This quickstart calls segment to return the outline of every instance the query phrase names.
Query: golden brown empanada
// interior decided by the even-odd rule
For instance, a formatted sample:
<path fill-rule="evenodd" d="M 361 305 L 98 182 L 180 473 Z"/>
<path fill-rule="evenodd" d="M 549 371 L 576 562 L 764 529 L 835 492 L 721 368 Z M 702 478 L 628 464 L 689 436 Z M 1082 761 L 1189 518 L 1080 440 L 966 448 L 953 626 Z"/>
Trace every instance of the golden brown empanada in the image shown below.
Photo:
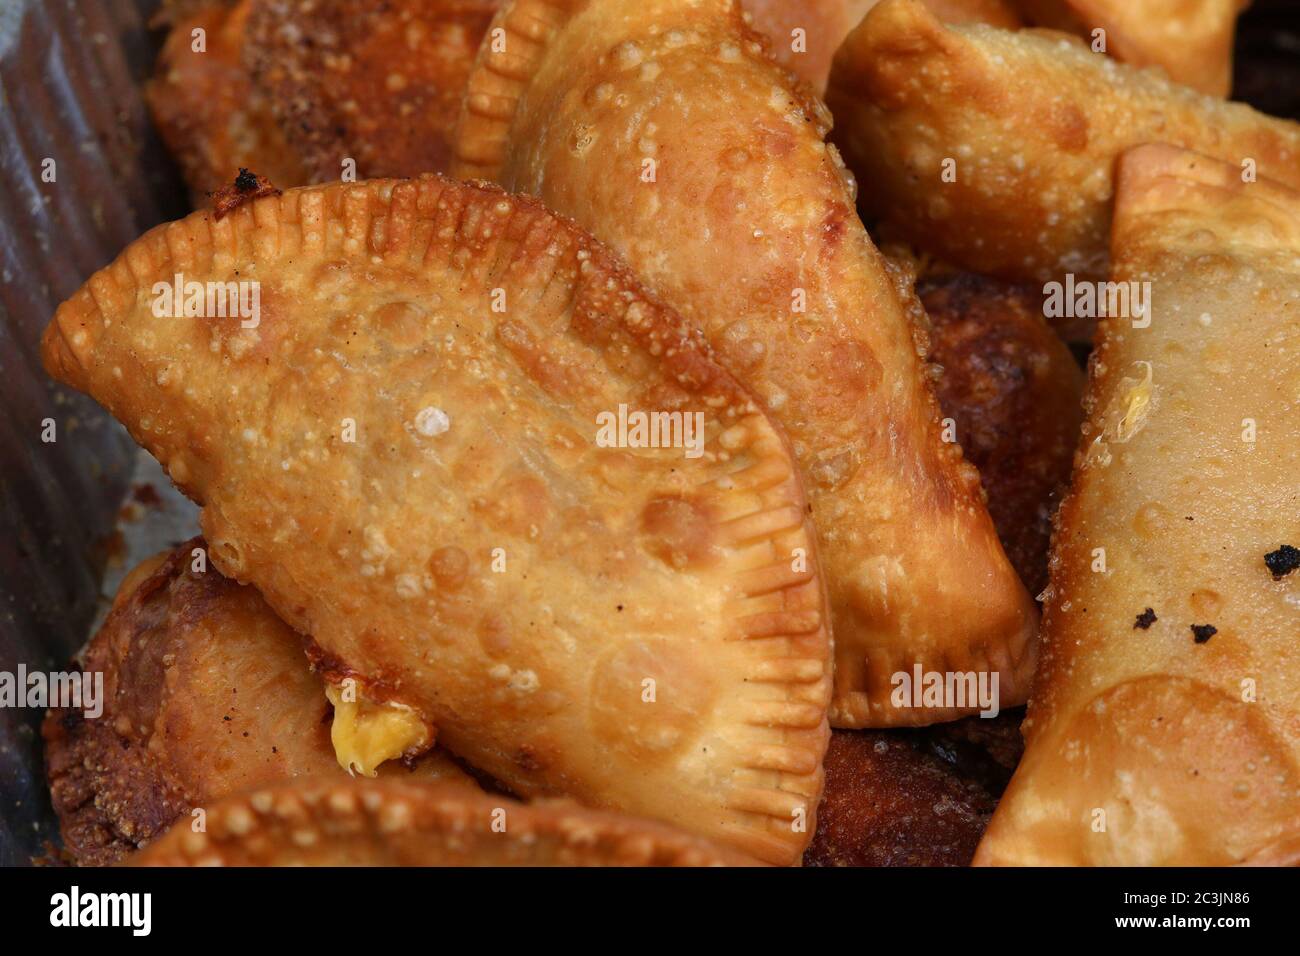
<path fill-rule="evenodd" d="M 1264 116 L 1243 105 L 1221 102 L 1096 53 L 1072 38 L 1025 31 L 1014 33 L 981 26 L 946 27 L 917 0 L 883 0 L 848 37 L 836 56 L 826 99 L 836 118 L 836 139 L 851 167 L 870 188 L 862 193 L 863 204 L 919 247 L 974 271 L 1017 280 L 1048 281 L 1069 272 L 1086 279 L 1105 278 L 1115 159 L 1125 148 L 1157 140 L 1195 149 L 1300 187 L 1300 124 Z"/>
<path fill-rule="evenodd" d="M 895 675 L 966 673 L 1000 691 L 1002 707 L 1023 701 L 1033 666 L 1034 607 L 1003 553 L 983 503 L 976 474 L 954 442 L 946 444 L 926 377 L 919 306 L 873 247 L 853 207 L 852 187 L 835 152 L 822 141 L 831 121 L 820 103 L 791 86 L 729 0 L 614 0 L 607 2 L 519 0 L 505 7 L 491 28 L 504 30 L 501 53 L 485 42 L 473 76 L 459 133 L 457 175 L 495 179 L 511 189 L 535 194 L 615 247 L 665 299 L 702 327 L 724 362 L 760 396 L 789 432 L 805 474 L 823 548 L 834 618 L 836 661 L 832 722 L 839 726 L 925 724 L 980 710 L 967 696 L 894 705 Z"/>
<path fill-rule="evenodd" d="M 1108 319 L 1101 325 L 1088 388 L 1088 423 L 1078 452 L 1072 490 L 1059 512 L 1044 630 L 1043 658 L 1026 724 L 1027 752 L 976 856 L 982 864 L 1214 865 L 1277 861 L 1300 845 L 1300 677 L 1294 665 L 1300 626 L 1300 576 L 1285 559 L 1300 540 L 1300 458 L 1295 409 L 1300 397 L 1300 194 L 1266 181 L 1244 183 L 1237 166 L 1155 144 L 1127 152 L 1120 165 L 1112 253 L 1115 282 L 1150 282 L 1153 306 L 1149 319 Z"/>
<path fill-rule="evenodd" d="M 916 286 L 930 322 L 930 361 L 943 370 L 934 383 L 941 407 L 950 420 L 966 458 L 978 468 L 990 511 L 1006 553 L 1031 594 L 1038 594 L 1047 583 L 1048 546 L 1058 491 L 1066 487 L 1082 418 L 1080 403 L 1085 376 L 1071 353 L 1047 324 L 1041 313 L 1041 294 L 1032 289 L 966 273 L 924 276 Z"/>
<path fill-rule="evenodd" d="M 227 798 L 208 810 L 206 832 L 195 832 L 184 820 L 130 861 L 137 866 L 627 866 L 643 867 L 756 866 L 758 861 L 717 844 L 649 820 L 585 808 L 568 801 L 546 800 L 531 805 L 443 783 L 385 780 L 356 782 L 320 780 L 293 782 Z"/>
<path fill-rule="evenodd" d="M 289 141 L 316 182 L 336 180 L 349 172 L 354 179 L 412 175 L 445 171 L 466 82 L 479 42 L 500 2 L 493 0 L 254 0 L 245 57 L 256 85 L 273 106 Z"/>
<path fill-rule="evenodd" d="M 698 331 L 646 293 L 605 248 L 531 199 L 430 177 L 300 189 L 248 203 L 219 221 L 204 212 L 148 232 L 60 308 L 42 344 L 52 374 L 98 398 L 200 504 L 212 560 L 227 576 L 255 584 L 279 615 L 315 642 L 317 660 L 331 683 L 354 677 L 369 701 L 410 709 L 434 726 L 450 750 L 522 795 L 560 794 L 677 823 L 773 862 L 795 863 L 812 830 L 826 742 L 831 660 L 824 593 L 806 501 L 787 442 L 750 395 L 718 364 Z M 260 320 L 153 317 L 159 296 L 179 273 L 187 282 L 258 282 Z"/>
<path fill-rule="evenodd" d="M 145 98 L 159 133 L 181 169 L 196 207 L 207 205 L 207 195 L 225 185 L 243 167 L 256 171 L 283 188 L 308 182 L 308 174 L 286 142 L 265 98 L 254 88 L 241 61 L 245 27 L 252 0 L 242 0 L 237 5 L 211 4 L 176 22 L 161 49 L 154 74 L 145 87 Z M 202 30 L 203 50 L 194 50 L 196 30 Z"/>
<path fill-rule="evenodd" d="M 770 39 L 773 58 L 811 85 L 819 95 L 823 94 L 835 51 L 848 33 L 879 0 L 741 0 L 752 27 Z M 1020 25 L 1019 16 L 1006 0 L 925 0 L 927 6 L 947 23 L 982 22 L 1013 30 Z"/>
<path fill-rule="evenodd" d="M 301 638 L 280 621 L 254 589 L 230 582 L 214 569 L 194 570 L 207 552 L 203 539 L 195 539 L 139 566 L 123 582 L 110 615 L 83 654 L 83 672 L 103 675 L 103 714 L 88 717 L 78 709 L 52 709 L 43 724 L 52 801 L 59 816 L 64 847 L 79 865 L 102 865 L 116 862 L 195 809 L 235 792 L 298 777 L 341 774 L 330 739 L 330 710 L 320 678 L 310 673 Z M 421 756 L 410 768 L 392 762 L 381 769 L 385 775 L 453 780 L 475 787 L 472 779 L 437 748 Z"/>
<path fill-rule="evenodd" d="M 1139 67 L 1158 66 L 1173 80 L 1213 96 L 1227 97 L 1231 89 L 1233 49 L 1237 17 L 1251 0 L 1053 0 L 1013 0 L 1028 20 L 1036 25 L 1076 33 L 1092 45 L 1095 30 L 1104 30 L 1104 52 Z"/>

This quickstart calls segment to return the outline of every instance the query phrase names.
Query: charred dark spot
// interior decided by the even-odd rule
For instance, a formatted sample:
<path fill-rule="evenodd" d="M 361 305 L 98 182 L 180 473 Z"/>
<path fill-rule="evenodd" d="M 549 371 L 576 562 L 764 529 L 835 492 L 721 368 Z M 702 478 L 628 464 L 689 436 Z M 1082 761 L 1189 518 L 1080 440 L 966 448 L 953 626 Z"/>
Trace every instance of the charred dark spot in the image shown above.
<path fill-rule="evenodd" d="M 1194 624 L 1190 626 L 1194 636 L 1195 644 L 1203 644 L 1209 641 L 1211 637 L 1217 633 L 1217 628 L 1209 624 L 1199 625 Z"/>
<path fill-rule="evenodd" d="M 1288 544 L 1283 544 L 1277 549 L 1264 555 L 1265 564 L 1275 580 L 1278 580 L 1300 567 L 1300 550 Z"/>
<path fill-rule="evenodd" d="M 1152 607 L 1147 607 L 1144 611 L 1137 615 L 1133 627 L 1137 629 L 1147 630 L 1158 619 Z"/>
<path fill-rule="evenodd" d="M 218 190 L 211 195 L 215 219 L 219 220 L 245 203 L 262 197 L 278 195 L 282 192 L 272 184 L 270 180 L 245 168 L 241 167 L 231 186 Z"/>

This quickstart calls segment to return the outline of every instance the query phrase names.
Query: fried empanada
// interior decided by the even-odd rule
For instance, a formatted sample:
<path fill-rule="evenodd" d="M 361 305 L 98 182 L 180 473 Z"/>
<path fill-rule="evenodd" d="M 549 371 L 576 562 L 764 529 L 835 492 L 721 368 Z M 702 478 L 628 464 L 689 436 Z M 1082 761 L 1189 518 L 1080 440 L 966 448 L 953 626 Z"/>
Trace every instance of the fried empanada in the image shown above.
<path fill-rule="evenodd" d="M 505 30 L 500 44 L 484 43 L 470 86 L 457 144 L 457 175 L 495 179 L 509 188 L 535 194 L 615 247 L 666 300 L 703 329 L 726 365 L 761 397 L 789 432 L 804 472 L 821 538 L 834 618 L 836 693 L 830 717 L 836 726 L 926 724 L 979 710 L 966 699 L 894 706 L 895 675 L 965 672 L 999 684 L 1003 707 L 1023 701 L 1034 660 L 1035 607 L 1008 563 L 983 503 L 975 469 L 963 460 L 957 443 L 945 443 L 922 356 L 921 307 L 887 268 L 855 213 L 850 183 L 835 152 L 822 141 L 831 121 L 821 104 L 792 86 L 729 0 L 613 0 L 607 2 L 519 0 L 505 7 L 491 28 Z"/>
<path fill-rule="evenodd" d="M 1043 659 L 1026 723 L 1027 752 L 977 853 L 984 864 L 1211 865 L 1278 861 L 1300 845 L 1300 676 L 1294 665 L 1300 629 L 1300 574 L 1283 571 L 1276 554 L 1300 541 L 1300 446 L 1295 425 L 1300 381 L 1300 193 L 1267 181 L 1243 182 L 1237 166 L 1154 144 L 1128 152 L 1120 163 L 1113 242 L 1114 282 L 1150 282 L 1153 306 L 1147 327 L 1120 318 L 1103 321 L 1087 387 L 1088 422 L 1077 458 L 1072 488 L 1059 513 L 1044 631 Z"/>
<path fill-rule="evenodd" d="M 195 832 L 184 820 L 130 861 L 136 866 L 602 866 L 645 867 L 754 866 L 760 862 L 722 846 L 653 821 L 581 807 L 569 801 L 547 800 L 527 804 L 446 784 L 388 780 L 355 782 L 321 780 L 295 782 L 231 797 L 208 809 L 205 832 Z"/>
<path fill-rule="evenodd" d="M 946 27 L 917 0 L 883 0 L 848 37 L 836 56 L 826 99 L 836 118 L 836 140 L 853 170 L 872 187 L 862 193 L 862 204 L 918 247 L 973 271 L 1021 281 L 1046 281 L 1070 273 L 1088 279 L 1105 279 L 1115 159 L 1128 147 L 1156 140 L 1195 149 L 1250 169 L 1253 174 L 1300 186 L 1300 124 L 1265 116 L 1243 105 L 1216 100 L 1091 51 L 1076 39 L 1024 31 L 1014 33 L 981 26 Z"/>
<path fill-rule="evenodd" d="M 213 3 L 176 23 L 162 46 L 154 75 L 145 86 L 145 98 L 160 135 L 180 167 L 196 207 L 206 206 L 206 196 L 230 181 L 242 167 L 252 169 L 284 188 L 308 182 L 308 174 L 284 139 L 264 97 L 253 87 L 241 60 L 244 30 L 252 0 L 244 0 L 233 7 Z M 203 30 L 203 50 L 194 50 L 197 30 Z"/>
<path fill-rule="evenodd" d="M 355 179 L 445 172 L 465 85 L 480 41 L 500 2 L 495 0 L 254 0 L 245 58 L 256 85 L 272 104 L 290 143 L 316 182 L 336 180 L 349 171 Z"/>
<path fill-rule="evenodd" d="M 878 0 L 741 0 L 752 27 L 770 39 L 773 58 L 810 84 L 820 96 L 824 92 L 834 53 L 845 37 Z M 1006 0 L 925 0 L 927 6 L 947 23 L 982 22 L 1013 30 L 1020 25 L 1019 16 Z"/>
<path fill-rule="evenodd" d="M 196 551 L 206 554 L 204 541 L 196 539 L 139 566 L 123 582 L 109 617 L 83 653 L 83 672 L 104 675 L 103 713 L 93 718 L 76 709 L 51 709 L 43 727 L 52 800 L 59 817 L 65 850 L 82 866 L 115 863 L 189 813 L 231 793 L 296 777 L 341 774 L 330 739 L 330 709 L 321 679 L 310 673 L 301 638 L 278 619 L 254 589 L 227 580 L 214 569 L 195 572 Z M 474 783 L 443 751 L 434 749 L 407 767 L 392 762 L 381 769 L 386 774 Z"/>
<path fill-rule="evenodd" d="M 1047 583 L 1047 560 L 1052 518 L 1059 491 L 1067 485 L 1082 417 L 1081 398 L 1085 376 L 1073 355 L 1043 319 L 1038 290 L 970 274 L 960 273 L 922 277 L 916 288 L 930 320 L 930 361 L 943 368 L 935 386 L 942 409 L 950 419 L 966 458 L 978 467 L 990 511 L 1006 553 L 1031 594 L 1038 594 Z"/>
<path fill-rule="evenodd" d="M 43 341 L 44 360 L 54 376 L 99 398 L 198 503 L 213 562 L 228 576 L 255 585 L 281 617 L 314 640 L 326 679 L 355 678 L 369 701 L 411 708 L 436 727 L 447 748 L 521 795 L 556 794 L 666 820 L 776 862 L 796 862 L 814 826 L 831 683 L 827 611 L 808 507 L 787 441 L 752 397 L 718 364 L 697 329 L 646 293 L 605 248 L 531 199 L 430 177 L 300 189 L 246 204 L 220 220 L 202 212 L 147 233 L 60 308 Z M 157 292 L 178 274 L 193 282 L 257 281 L 261 320 L 152 317 Z"/>
<path fill-rule="evenodd" d="M 1092 44 L 1095 30 L 1104 30 L 1105 52 L 1137 67 L 1157 66 L 1163 69 L 1170 79 L 1213 96 L 1227 97 L 1231 89 L 1233 50 L 1237 17 L 1251 0 L 1046 0 L 1013 0 L 1031 24 L 1078 34 Z"/>

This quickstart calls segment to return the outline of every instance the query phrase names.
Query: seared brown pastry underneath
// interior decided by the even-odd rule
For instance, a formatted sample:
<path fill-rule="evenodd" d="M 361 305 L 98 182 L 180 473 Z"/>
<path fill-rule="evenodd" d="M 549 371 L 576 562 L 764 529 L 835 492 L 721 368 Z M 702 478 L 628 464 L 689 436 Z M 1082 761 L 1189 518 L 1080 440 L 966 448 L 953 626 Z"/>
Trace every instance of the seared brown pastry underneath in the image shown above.
<path fill-rule="evenodd" d="M 969 863 L 1019 755 L 1021 708 L 989 719 L 974 717 L 918 730 L 834 731 L 825 759 L 826 785 L 816 834 L 804 857 L 804 866 L 963 866 Z"/>
<path fill-rule="evenodd" d="M 124 581 L 111 614 L 84 653 L 84 671 L 104 674 L 103 715 L 90 720 L 79 710 L 51 710 L 44 723 L 47 771 L 66 850 L 79 865 L 110 865 L 159 834 L 190 809 L 234 792 L 306 775 L 342 777 L 330 739 L 330 711 L 320 679 L 309 671 L 300 637 L 274 615 L 253 588 L 237 585 L 210 567 L 202 574 L 192 570 L 192 549 L 207 547 L 198 537 L 141 566 Z M 420 778 L 443 777 L 469 783 L 469 778 L 440 750 L 417 760 L 414 771 Z M 380 772 L 399 777 L 413 773 L 401 764 L 387 764 Z"/>
<path fill-rule="evenodd" d="M 355 159 L 357 179 L 445 172 L 464 90 L 480 42 L 499 3 L 493 0 L 370 0 L 255 0 L 249 22 L 244 60 L 259 91 L 271 102 L 287 138 L 316 182 L 339 180 L 346 158 Z"/>
<path fill-rule="evenodd" d="M 934 386 L 945 415 L 955 420 L 957 438 L 967 459 L 978 467 L 990 511 L 1006 553 L 1032 595 L 1037 594 L 1047 585 L 1047 556 L 1052 517 L 1062 488 L 1067 485 L 1082 418 L 1083 373 L 1069 350 L 1041 317 L 1041 296 L 1034 288 L 959 273 L 923 278 L 916 287 L 931 322 L 929 359 L 945 370 Z"/>
<path fill-rule="evenodd" d="M 250 168 L 283 188 L 307 183 L 307 173 L 283 138 L 266 99 L 255 90 L 241 60 L 245 27 L 252 0 L 243 0 L 233 7 L 214 3 L 176 22 L 162 47 L 153 76 L 145 86 L 145 97 L 160 135 L 181 168 L 196 206 L 207 205 L 207 194 L 229 183 L 242 167 Z M 194 29 L 205 30 L 205 52 L 192 50 Z"/>

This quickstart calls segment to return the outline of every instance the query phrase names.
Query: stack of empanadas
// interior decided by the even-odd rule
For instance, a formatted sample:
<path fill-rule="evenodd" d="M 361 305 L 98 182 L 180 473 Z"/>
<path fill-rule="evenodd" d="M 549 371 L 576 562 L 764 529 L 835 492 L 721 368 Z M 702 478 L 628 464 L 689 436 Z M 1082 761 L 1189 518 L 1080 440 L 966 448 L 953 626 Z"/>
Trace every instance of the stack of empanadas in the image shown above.
<path fill-rule="evenodd" d="M 1179 4 L 1180 19 L 1135 16 L 1117 5 L 966 0 L 401 0 L 242 0 L 178 14 L 147 96 L 200 209 L 143 235 L 61 307 L 42 340 L 50 374 L 101 402 L 201 508 L 199 537 L 133 571 L 80 665 L 106 678 L 104 715 L 52 710 L 45 728 L 51 788 L 69 856 L 81 864 L 727 865 L 1198 864 L 1295 861 L 1300 850 L 1300 570 L 1300 125 L 1226 102 L 1237 1 Z"/>

